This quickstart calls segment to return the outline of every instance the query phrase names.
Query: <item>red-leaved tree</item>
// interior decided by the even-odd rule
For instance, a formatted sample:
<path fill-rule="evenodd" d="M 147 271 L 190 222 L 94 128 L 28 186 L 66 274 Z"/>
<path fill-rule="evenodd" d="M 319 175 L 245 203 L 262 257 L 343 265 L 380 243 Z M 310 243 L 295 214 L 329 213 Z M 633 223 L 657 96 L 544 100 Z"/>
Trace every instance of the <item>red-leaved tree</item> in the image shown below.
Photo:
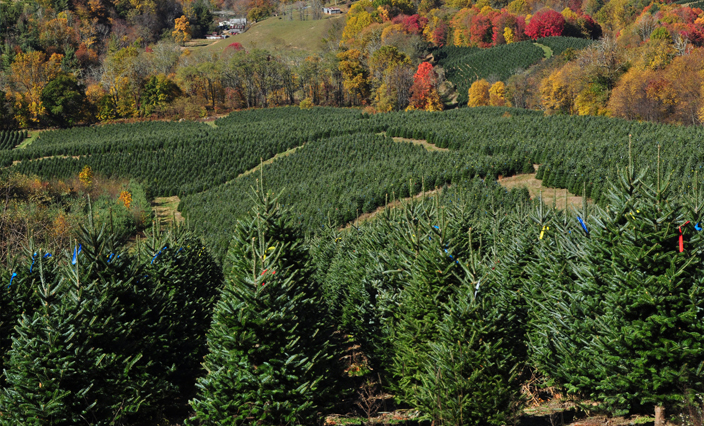
<path fill-rule="evenodd" d="M 557 36 L 562 36 L 565 25 L 565 20 L 562 14 L 551 9 L 543 9 L 535 14 L 531 19 L 525 30 L 526 35 L 535 40 L 539 38 Z"/>
<path fill-rule="evenodd" d="M 415 109 L 431 111 L 435 111 L 442 110 L 442 104 L 437 89 L 438 79 L 432 65 L 427 62 L 423 62 L 419 66 L 417 71 L 414 76 L 414 82 L 410 90 L 411 95 L 408 109 Z"/>

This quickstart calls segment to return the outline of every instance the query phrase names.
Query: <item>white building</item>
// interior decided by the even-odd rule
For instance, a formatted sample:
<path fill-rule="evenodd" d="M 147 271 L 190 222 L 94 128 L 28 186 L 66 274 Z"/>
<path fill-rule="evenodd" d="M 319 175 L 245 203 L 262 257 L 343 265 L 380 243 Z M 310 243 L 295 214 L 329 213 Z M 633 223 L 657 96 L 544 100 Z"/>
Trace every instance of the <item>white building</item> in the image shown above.
<path fill-rule="evenodd" d="M 323 10 L 324 13 L 327 14 L 331 15 L 336 14 L 342 14 L 342 12 L 339 8 L 333 7 L 324 7 Z"/>

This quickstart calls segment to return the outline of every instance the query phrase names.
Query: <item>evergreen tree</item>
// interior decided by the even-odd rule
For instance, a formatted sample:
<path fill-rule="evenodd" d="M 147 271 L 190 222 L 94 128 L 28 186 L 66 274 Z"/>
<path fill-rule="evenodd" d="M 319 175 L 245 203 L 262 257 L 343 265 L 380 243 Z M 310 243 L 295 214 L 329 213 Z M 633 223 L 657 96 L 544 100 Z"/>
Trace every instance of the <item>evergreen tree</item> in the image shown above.
<path fill-rule="evenodd" d="M 40 284 L 36 286 L 38 299 L 40 303 L 38 309 L 31 314 L 23 314 L 15 330 L 10 357 L 6 364 L 4 373 L 7 386 L 0 390 L 0 426 L 27 425 L 65 425 L 74 424 L 81 419 L 72 417 L 67 401 L 71 396 L 80 398 L 87 389 L 69 389 L 73 383 L 73 379 L 80 374 L 75 362 L 76 355 L 87 350 L 72 332 L 72 322 L 74 317 L 59 300 L 61 294 L 67 285 L 62 279 L 46 280 L 40 271 Z M 38 269 L 42 269 L 40 259 Z"/>
<path fill-rule="evenodd" d="M 570 391 L 600 402 L 614 414 L 656 407 L 656 424 L 664 424 L 664 407 L 677 405 L 703 389 L 701 370 L 704 363 L 704 325 L 700 306 L 704 300 L 702 270 L 704 237 L 691 226 L 700 219 L 668 193 L 668 182 L 662 180 L 658 169 L 655 184 L 644 182 L 644 172 L 636 176 L 632 161 L 608 194 L 608 204 L 605 209 L 597 209 L 593 215 L 574 220 L 557 235 L 554 250 L 545 250 L 532 272 L 532 287 L 542 289 L 531 296 L 532 312 L 531 353 L 535 363 L 546 373 Z"/>
<path fill-rule="evenodd" d="M 190 402 L 196 414 L 193 423 L 209 425 L 261 424 L 278 425 L 314 425 L 332 396 L 333 382 L 337 377 L 334 349 L 329 342 L 331 331 L 326 325 L 321 293 L 317 283 L 309 279 L 312 274 L 308 252 L 304 249 L 301 231 L 290 225 L 286 212 L 277 204 L 277 197 L 266 194 L 261 188 L 254 193 L 255 204 L 249 217 L 239 222 L 228 255 L 229 270 L 226 274 L 226 282 L 215 310 L 212 327 L 208 335 L 209 352 L 203 364 L 208 373 L 198 381 L 199 396 Z"/>
<path fill-rule="evenodd" d="M 511 238 L 493 236 L 490 251 L 484 255 L 480 249 L 471 248 L 462 260 L 464 272 L 460 289 L 449 301 L 444 319 L 438 327 L 437 337 L 429 345 L 431 350 L 425 368 L 422 384 L 418 389 L 418 398 L 422 411 L 429 414 L 436 425 L 510 424 L 521 409 L 520 378 L 527 360 L 526 329 L 527 306 L 521 290 L 528 275 L 524 267 L 533 261 L 536 233 L 527 231 L 527 216 L 520 207 L 517 212 L 493 211 L 492 228 Z M 514 220 L 504 220 L 510 212 Z"/>
<path fill-rule="evenodd" d="M 46 281 L 53 281 L 56 271 L 55 257 L 50 254 L 34 248 L 33 242 L 30 240 L 30 244 L 21 260 L 13 263 L 9 270 L 0 270 L 0 366 L 4 365 L 5 358 L 11 347 L 15 327 L 23 315 L 32 316 L 35 310 L 40 306 L 41 302 L 37 295 L 37 287 L 43 278 Z M 42 264 L 41 275 L 39 265 L 40 260 Z M 0 387 L 4 386 L 0 380 Z"/>
<path fill-rule="evenodd" d="M 83 228 L 76 246 L 52 281 L 42 274 L 38 294 L 43 309 L 31 316 L 25 314 L 16 330 L 5 375 L 8 385 L 0 397 L 1 424 L 54 424 L 58 425 L 84 423 L 103 425 L 125 422 L 132 416 L 143 418 L 152 411 L 168 387 L 162 380 L 149 374 L 149 362 L 144 355 L 152 343 L 138 332 L 144 324 L 144 313 L 138 309 L 142 298 L 136 277 L 140 276 L 138 266 L 126 255 L 115 250 L 113 238 L 90 229 Z"/>
<path fill-rule="evenodd" d="M 449 227 L 445 215 L 440 212 L 436 214 L 422 215 L 422 205 L 418 205 L 406 210 L 405 226 L 397 228 L 392 237 L 398 240 L 402 258 L 401 271 L 408 280 L 399 297 L 399 305 L 396 312 L 392 335 L 394 357 L 391 371 L 395 378 L 396 395 L 399 400 L 412 406 L 420 406 L 418 390 L 422 383 L 430 351 L 429 344 L 435 340 L 439 326 L 446 312 L 445 305 L 460 286 L 462 272 L 456 257 L 462 258 L 459 242 Z"/>
<path fill-rule="evenodd" d="M 200 363 L 207 352 L 206 335 L 211 322 L 213 309 L 223 282 L 222 268 L 217 264 L 201 241 L 183 227 L 175 227 L 163 232 L 158 226 L 139 247 L 140 264 L 144 264 L 144 273 L 150 290 L 142 300 L 141 311 L 148 312 L 147 319 L 139 333 L 152 336 L 153 343 L 148 352 L 150 358 L 154 360 L 154 374 L 164 377 L 178 388 L 181 394 L 190 394 L 200 373 Z"/>

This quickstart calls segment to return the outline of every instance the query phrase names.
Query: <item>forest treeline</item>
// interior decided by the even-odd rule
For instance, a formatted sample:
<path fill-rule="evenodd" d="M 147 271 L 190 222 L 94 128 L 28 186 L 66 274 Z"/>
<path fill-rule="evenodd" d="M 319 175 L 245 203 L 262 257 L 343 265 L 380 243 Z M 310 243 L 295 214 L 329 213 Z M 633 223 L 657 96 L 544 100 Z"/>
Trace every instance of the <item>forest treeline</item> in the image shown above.
<path fill-rule="evenodd" d="M 0 4 L 2 48 L 0 52 L 0 125 L 4 128 L 68 127 L 76 124 L 119 119 L 196 118 L 243 108 L 291 105 L 364 106 L 372 113 L 409 109 L 437 110 L 457 106 L 507 105 L 540 110 L 550 114 L 609 115 L 630 119 L 697 125 L 701 120 L 701 48 L 704 38 L 704 12 L 694 4 L 636 0 L 586 1 L 458 1 L 362 0 L 352 4 L 344 20 L 333 20 L 322 52 L 246 50 L 236 41 L 221 49 L 182 47 L 185 40 L 216 28 L 213 10 L 226 5 L 199 0 L 138 2 L 3 0 Z M 516 50 L 515 59 L 492 70 L 506 50 L 454 63 L 453 69 L 446 69 L 437 55 L 465 55 L 461 50 L 443 50 L 444 46 L 491 51 L 516 44 L 532 46 Z M 243 16 L 254 10 L 259 20 L 291 5 L 267 0 L 229 2 Z M 553 36 L 598 41 L 588 46 L 579 44 L 553 55 Z M 533 42 L 546 47 L 543 56 Z"/>
<path fill-rule="evenodd" d="M 650 414 L 658 425 L 678 417 L 683 422 L 699 421 L 704 353 L 702 342 L 701 224 L 704 199 L 698 179 L 693 180 L 694 190 L 685 194 L 671 186 L 663 169 L 644 171 L 629 158 L 608 190 L 606 207 L 584 204 L 579 210 L 559 211 L 529 200 L 527 190 L 508 191 L 495 183 L 478 179 L 384 212 L 373 219 L 343 230 L 328 226 L 309 239 L 279 198 L 259 184 L 249 192 L 253 209 L 236 223 L 224 265 L 216 264 L 207 247 L 183 229 L 153 230 L 131 250 L 116 242 L 106 227 L 97 227 L 89 218 L 68 251 L 51 253 L 32 246 L 7 269 L 0 270 L 3 380 L 0 384 L 0 424 L 156 424 L 165 418 L 193 425 L 222 424 L 318 424 L 326 414 L 348 410 L 353 399 L 390 392 L 399 406 L 417 409 L 423 417 L 442 425 L 509 424 L 516 420 L 525 401 L 521 386 L 536 376 L 574 401 L 589 400 L 589 410 L 609 415 Z M 191 410 L 175 420 L 172 413 L 188 398 Z"/>

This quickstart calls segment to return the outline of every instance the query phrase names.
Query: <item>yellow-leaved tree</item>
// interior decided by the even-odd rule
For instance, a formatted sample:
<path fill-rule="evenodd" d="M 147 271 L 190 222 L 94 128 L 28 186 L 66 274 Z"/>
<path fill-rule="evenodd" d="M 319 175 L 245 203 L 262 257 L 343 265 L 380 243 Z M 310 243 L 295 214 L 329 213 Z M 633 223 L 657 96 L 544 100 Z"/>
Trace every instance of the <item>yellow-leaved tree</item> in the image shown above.
<path fill-rule="evenodd" d="M 362 52 L 356 49 L 351 49 L 337 54 L 337 56 L 340 61 L 338 66 L 343 78 L 343 83 L 344 87 L 349 93 L 361 103 L 365 101 L 370 95 L 369 81 L 367 69 L 363 63 L 364 56 Z"/>
<path fill-rule="evenodd" d="M 192 34 L 192 30 L 188 19 L 184 14 L 179 18 L 175 18 L 175 25 L 173 33 L 172 31 L 172 36 L 175 42 L 184 45 L 187 41 L 191 40 Z"/>
<path fill-rule="evenodd" d="M 35 51 L 26 53 L 18 53 L 11 65 L 12 74 L 11 76 L 17 90 L 13 95 L 15 102 L 16 120 L 22 127 L 26 127 L 31 123 L 36 123 L 40 121 L 41 116 L 45 114 L 45 109 L 41 101 L 41 94 L 47 83 L 58 75 L 61 70 L 61 62 L 64 55 L 54 54 L 47 60 L 45 53 Z"/>
<path fill-rule="evenodd" d="M 511 106 L 509 101 L 506 98 L 506 85 L 501 81 L 497 81 L 490 87 L 489 92 L 489 102 L 491 106 Z"/>
<path fill-rule="evenodd" d="M 490 99 L 489 91 L 490 87 L 489 83 L 485 79 L 481 79 L 474 82 L 470 87 L 468 91 L 468 98 L 469 96 L 468 106 L 472 107 L 487 106 L 489 105 Z"/>
<path fill-rule="evenodd" d="M 93 172 L 90 166 L 86 165 L 85 165 L 81 172 L 79 174 L 79 180 L 83 185 L 86 188 L 90 188 L 93 182 L 93 178 L 94 178 Z"/>

